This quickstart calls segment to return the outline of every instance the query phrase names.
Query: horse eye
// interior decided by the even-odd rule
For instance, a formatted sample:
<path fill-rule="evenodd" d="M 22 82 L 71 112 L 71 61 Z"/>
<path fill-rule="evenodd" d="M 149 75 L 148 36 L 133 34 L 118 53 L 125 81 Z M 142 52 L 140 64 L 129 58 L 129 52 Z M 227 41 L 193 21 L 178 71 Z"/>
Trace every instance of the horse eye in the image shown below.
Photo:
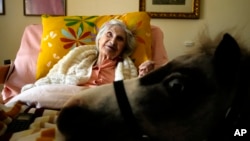
<path fill-rule="evenodd" d="M 168 90 L 173 94 L 181 94 L 184 90 L 184 85 L 180 79 L 176 78 L 171 80 L 168 82 Z"/>

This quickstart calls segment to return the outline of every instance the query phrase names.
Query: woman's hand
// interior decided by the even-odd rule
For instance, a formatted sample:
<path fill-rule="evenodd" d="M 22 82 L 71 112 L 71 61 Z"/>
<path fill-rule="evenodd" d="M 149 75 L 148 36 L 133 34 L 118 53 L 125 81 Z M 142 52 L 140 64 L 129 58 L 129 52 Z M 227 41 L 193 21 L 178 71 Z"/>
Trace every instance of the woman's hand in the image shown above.
<path fill-rule="evenodd" d="M 149 60 L 144 62 L 139 66 L 139 77 L 141 77 L 145 75 L 153 70 L 154 70 L 154 64 L 156 64 L 152 61 Z"/>

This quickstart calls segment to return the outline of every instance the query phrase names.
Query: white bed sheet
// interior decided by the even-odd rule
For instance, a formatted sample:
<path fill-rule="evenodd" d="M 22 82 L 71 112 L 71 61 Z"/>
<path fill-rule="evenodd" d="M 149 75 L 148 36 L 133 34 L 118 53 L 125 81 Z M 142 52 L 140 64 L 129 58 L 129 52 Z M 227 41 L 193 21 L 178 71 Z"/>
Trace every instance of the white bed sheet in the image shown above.
<path fill-rule="evenodd" d="M 80 92 L 80 91 L 88 88 L 81 86 L 70 85 L 58 84 L 50 84 L 48 85 L 43 85 L 35 87 L 23 92 L 16 96 L 6 103 L 5 102 L 5 106 L 10 107 L 11 107 L 18 101 L 24 102 L 29 105 L 33 104 L 34 106 L 35 104 L 36 108 L 42 108 L 40 107 L 47 108 L 58 109 L 62 108 L 65 102 L 73 96 Z"/>

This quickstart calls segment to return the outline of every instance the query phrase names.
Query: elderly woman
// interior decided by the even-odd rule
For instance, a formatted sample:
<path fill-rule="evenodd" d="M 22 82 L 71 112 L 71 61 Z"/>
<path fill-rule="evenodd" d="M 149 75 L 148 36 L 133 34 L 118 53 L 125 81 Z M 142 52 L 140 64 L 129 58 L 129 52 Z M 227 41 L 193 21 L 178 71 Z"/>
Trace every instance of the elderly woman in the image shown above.
<path fill-rule="evenodd" d="M 80 46 L 72 50 L 57 63 L 53 67 L 45 77 L 40 79 L 33 84 L 29 84 L 24 86 L 21 91 L 23 91 L 35 86 L 47 84 L 66 84 L 82 86 L 88 87 L 92 87 L 113 82 L 113 81 L 120 80 L 129 79 L 142 76 L 154 69 L 154 63 L 151 61 L 147 61 L 141 64 L 138 69 L 137 69 L 132 61 L 129 56 L 133 51 L 135 47 L 135 39 L 131 31 L 127 29 L 125 24 L 119 20 L 113 19 L 103 25 L 100 29 L 96 37 L 96 45 L 88 45 Z"/>
<path fill-rule="evenodd" d="M 112 82 L 117 79 L 115 79 L 115 68 L 116 68 L 119 61 L 123 61 L 124 59 L 128 59 L 128 63 L 132 61 L 128 57 L 133 51 L 135 47 L 135 40 L 133 35 L 130 30 L 127 29 L 126 25 L 122 22 L 118 20 L 111 20 L 102 26 L 96 38 L 96 45 L 99 51 L 98 58 L 92 69 L 92 74 L 90 80 L 84 85 L 96 85 L 108 83 Z M 151 60 L 140 65 L 139 76 L 143 76 L 154 68 L 153 62 L 152 64 Z M 135 77 L 138 75 L 135 70 L 134 75 L 132 71 L 130 78 Z M 134 65 L 132 63 L 129 69 L 135 69 L 136 69 Z M 127 78 L 122 78 L 125 79 Z"/>

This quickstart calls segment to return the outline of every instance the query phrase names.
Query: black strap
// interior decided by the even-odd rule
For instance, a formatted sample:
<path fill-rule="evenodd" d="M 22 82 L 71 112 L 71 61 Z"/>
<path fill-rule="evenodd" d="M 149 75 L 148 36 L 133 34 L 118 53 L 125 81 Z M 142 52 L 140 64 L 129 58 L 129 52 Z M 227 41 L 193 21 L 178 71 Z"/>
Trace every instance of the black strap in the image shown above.
<path fill-rule="evenodd" d="M 126 125 L 128 125 L 130 130 L 135 137 L 140 140 L 148 140 L 148 136 L 142 133 L 142 132 L 132 111 L 131 106 L 130 106 L 122 80 L 118 81 L 115 81 L 114 83 L 114 87 L 117 100 L 121 113 L 125 121 Z"/>

